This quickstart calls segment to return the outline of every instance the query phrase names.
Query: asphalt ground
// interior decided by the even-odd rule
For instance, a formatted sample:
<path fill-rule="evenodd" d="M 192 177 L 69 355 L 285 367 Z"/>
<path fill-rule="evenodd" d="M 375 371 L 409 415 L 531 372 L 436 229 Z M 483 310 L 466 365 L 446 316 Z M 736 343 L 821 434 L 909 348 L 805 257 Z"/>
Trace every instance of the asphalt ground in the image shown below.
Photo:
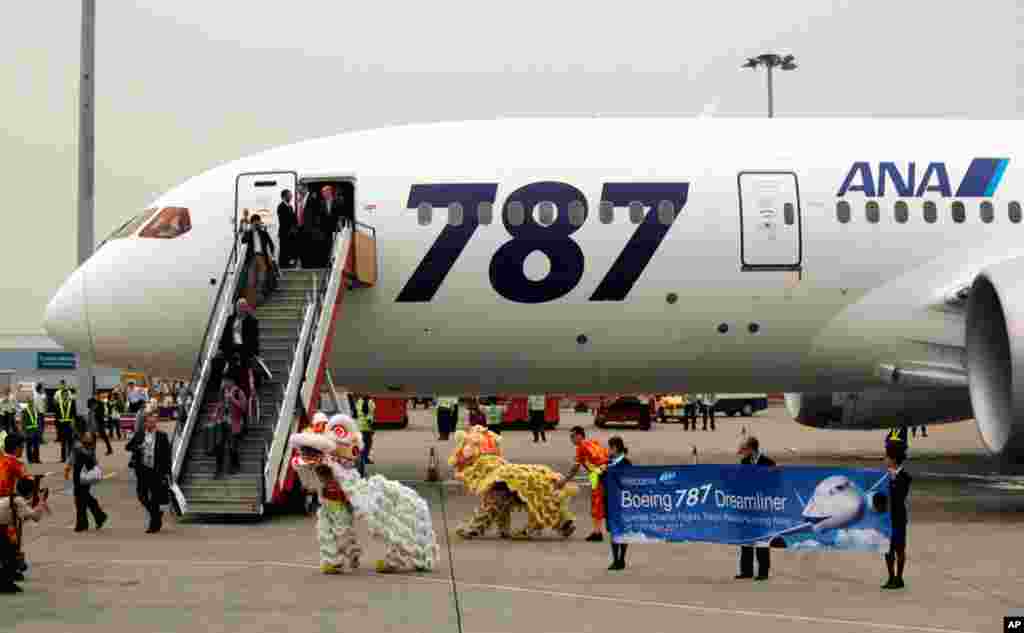
<path fill-rule="evenodd" d="M 929 428 L 929 437 L 912 440 L 913 489 L 905 591 L 882 592 L 884 566 L 877 553 L 772 551 L 772 578 L 763 584 L 736 580 L 736 548 L 706 544 L 631 545 L 627 570 L 609 573 L 608 543 L 585 543 L 589 522 L 586 488 L 574 503 L 580 527 L 569 542 L 550 536 L 530 542 L 504 541 L 496 537 L 465 541 L 454 535 L 455 526 L 470 515 L 477 502 L 452 483 L 424 483 L 429 449 L 434 446 L 445 460 L 453 444 L 437 441 L 429 412 L 419 410 L 407 430 L 378 432 L 374 445 L 375 471 L 410 483 L 431 503 L 444 557 L 433 573 L 385 576 L 371 570 L 384 549 L 361 530 L 366 551 L 363 568 L 348 576 L 319 574 L 313 517 L 285 514 L 254 522 L 208 523 L 170 519 L 160 534 L 147 534 L 122 442 L 115 442 L 115 455 L 100 458 L 109 478 L 94 490 L 111 520 L 102 530 L 74 534 L 73 499 L 61 492 L 59 448 L 53 441 L 43 447 L 44 464 L 32 470 L 52 473 L 52 516 L 26 528 L 27 554 L 32 565 L 22 595 L 0 597 L 0 629 L 22 632 L 257 631 L 457 631 L 460 612 L 462 630 L 477 632 L 532 632 L 734 630 L 755 628 L 760 632 L 997 631 L 1009 610 L 1024 608 L 1024 563 L 1019 546 L 1024 520 L 1024 478 L 994 474 L 972 423 Z M 679 424 L 656 425 L 652 431 L 595 429 L 589 415 L 567 413 L 545 443 L 534 444 L 528 431 L 505 432 L 505 453 L 515 461 L 547 464 L 566 472 L 573 457 L 567 429 L 579 423 L 603 440 L 621 434 L 636 464 L 693 463 L 693 446 L 701 463 L 733 463 L 736 445 L 745 434 L 757 434 L 765 452 L 781 463 L 882 467 L 882 432 L 825 431 L 802 427 L 789 420 L 780 406 L 747 418 L 720 419 L 716 432 L 684 432 Z"/>

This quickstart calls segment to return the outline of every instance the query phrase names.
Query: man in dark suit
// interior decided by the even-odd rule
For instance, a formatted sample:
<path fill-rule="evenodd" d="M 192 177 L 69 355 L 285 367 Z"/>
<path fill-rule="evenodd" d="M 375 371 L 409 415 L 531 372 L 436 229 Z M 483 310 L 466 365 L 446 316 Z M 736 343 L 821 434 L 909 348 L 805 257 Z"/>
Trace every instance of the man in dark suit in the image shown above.
<path fill-rule="evenodd" d="M 161 505 L 169 503 L 169 480 L 171 473 L 171 445 L 167 434 L 157 428 L 157 420 L 155 416 L 148 416 L 145 420 L 143 432 L 135 434 L 125 448 L 132 453 L 137 482 L 137 494 L 140 502 L 149 514 L 149 523 L 146 533 L 158 533 L 162 526 L 162 514 Z"/>
<path fill-rule="evenodd" d="M 258 321 L 252 313 L 251 306 L 244 298 L 240 298 L 237 303 L 235 313 L 230 316 L 226 322 L 220 345 L 220 349 L 235 370 L 234 380 L 248 393 L 248 370 L 252 365 L 253 359 L 259 355 L 259 328 Z"/>
<path fill-rule="evenodd" d="M 304 204 L 301 231 L 301 248 L 300 257 L 303 268 L 321 268 L 326 267 L 327 263 L 326 255 L 329 251 L 329 247 L 324 247 L 325 242 L 329 241 L 326 227 L 327 223 L 325 204 L 323 197 L 328 189 L 333 189 L 328 185 L 324 185 L 319 194 L 315 191 L 311 191 Z"/>
<path fill-rule="evenodd" d="M 740 569 L 736 579 L 746 579 L 753 578 L 759 581 L 768 579 L 770 565 L 770 548 L 764 547 L 742 546 L 740 550 Z M 744 465 L 767 467 L 776 467 L 775 461 L 760 453 L 758 438 L 749 435 L 741 444 L 737 452 L 742 458 L 740 463 Z M 754 576 L 754 566 L 755 548 L 758 567 L 758 574 Z"/>
<path fill-rule="evenodd" d="M 296 242 L 298 234 L 298 221 L 296 213 L 292 205 L 292 192 L 286 189 L 281 192 L 281 202 L 277 207 L 278 227 L 279 260 L 281 268 L 290 268 L 294 265 L 297 253 Z"/>

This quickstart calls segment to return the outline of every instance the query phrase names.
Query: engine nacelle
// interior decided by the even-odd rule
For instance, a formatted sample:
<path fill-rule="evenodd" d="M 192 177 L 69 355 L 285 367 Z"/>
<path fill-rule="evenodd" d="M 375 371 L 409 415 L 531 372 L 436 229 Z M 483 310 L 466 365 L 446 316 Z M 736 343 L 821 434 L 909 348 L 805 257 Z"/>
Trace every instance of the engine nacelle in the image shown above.
<path fill-rule="evenodd" d="M 972 417 L 969 395 L 967 389 L 957 388 L 916 389 L 878 388 L 859 392 L 785 393 L 786 404 L 789 412 L 798 423 L 817 428 L 850 429 L 885 429 L 906 425 L 939 424 L 963 421 Z"/>
<path fill-rule="evenodd" d="M 970 396 L 981 436 L 988 449 L 1008 460 L 1015 461 L 1024 455 L 1024 258 L 1015 258 L 995 265 L 981 272 L 973 282 L 967 300 L 966 337 L 966 357 Z"/>

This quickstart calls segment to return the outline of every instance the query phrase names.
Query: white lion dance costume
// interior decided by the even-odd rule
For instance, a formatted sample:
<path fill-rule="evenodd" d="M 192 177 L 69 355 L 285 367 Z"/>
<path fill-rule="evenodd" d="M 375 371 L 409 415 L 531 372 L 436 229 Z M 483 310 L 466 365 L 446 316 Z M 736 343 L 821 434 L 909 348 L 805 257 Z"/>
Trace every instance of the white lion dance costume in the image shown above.
<path fill-rule="evenodd" d="M 294 434 L 288 439 L 293 451 L 292 464 L 305 487 L 319 492 L 321 503 L 317 516 L 317 527 L 320 552 L 321 571 L 329 574 L 344 573 L 358 568 L 362 551 L 355 534 L 354 518 L 366 519 L 371 534 L 383 540 L 386 546 L 385 558 L 377 562 L 377 571 L 385 572 L 431 571 L 434 567 L 439 551 L 428 505 L 414 490 L 379 475 L 364 480 L 355 468 L 363 445 L 362 436 L 355 421 L 347 415 L 337 415 L 328 420 L 324 413 L 316 413 L 311 426 L 303 432 Z M 330 470 L 330 475 L 323 482 L 317 471 L 323 472 L 323 466 Z"/>

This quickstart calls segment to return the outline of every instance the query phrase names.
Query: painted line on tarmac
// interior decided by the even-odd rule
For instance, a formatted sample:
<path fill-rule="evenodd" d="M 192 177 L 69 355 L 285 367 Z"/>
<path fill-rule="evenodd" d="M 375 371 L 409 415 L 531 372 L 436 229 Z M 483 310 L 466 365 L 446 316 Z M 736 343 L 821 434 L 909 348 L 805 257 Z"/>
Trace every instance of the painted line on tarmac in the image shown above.
<path fill-rule="evenodd" d="M 688 611 L 699 613 L 760 618 L 828 625 L 846 625 L 893 631 L 915 631 L 925 633 L 975 633 L 979 632 L 946 628 L 821 617 L 796 615 L 773 612 L 726 608 L 680 603 L 674 603 L 577 593 L 527 587 L 476 583 L 459 582 L 459 587 L 528 594 L 552 597 L 646 607 L 655 607 Z M 129 565 L 159 565 L 184 564 L 204 567 L 274 567 L 313 570 L 318 570 L 318 564 L 280 561 L 204 561 L 172 560 L 118 560 L 96 561 L 65 561 L 35 564 L 34 567 L 85 565 L 100 566 L 112 564 Z M 415 582 L 450 585 L 450 579 L 428 578 L 402 574 L 383 574 L 370 571 L 365 577 L 392 581 L 401 580 L 411 583 Z"/>

